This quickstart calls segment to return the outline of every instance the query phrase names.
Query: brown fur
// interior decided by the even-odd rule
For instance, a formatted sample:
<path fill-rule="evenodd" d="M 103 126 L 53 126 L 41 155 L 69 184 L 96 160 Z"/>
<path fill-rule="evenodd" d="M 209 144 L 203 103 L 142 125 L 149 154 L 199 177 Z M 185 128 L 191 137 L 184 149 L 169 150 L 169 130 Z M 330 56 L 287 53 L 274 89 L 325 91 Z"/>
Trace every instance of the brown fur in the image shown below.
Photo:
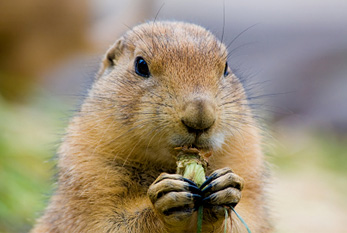
<path fill-rule="evenodd" d="M 264 201 L 265 171 L 259 130 L 248 106 L 244 90 L 238 79 L 232 73 L 225 77 L 223 73 L 227 55 L 226 48 L 209 32 L 201 27 L 191 24 L 176 22 L 151 22 L 137 26 L 128 32 L 108 51 L 98 78 L 95 82 L 78 115 L 73 118 L 69 125 L 66 136 L 59 150 L 58 168 L 59 172 L 58 187 L 45 212 L 31 232 L 186 232 L 195 231 L 196 212 L 187 219 L 183 219 L 174 226 L 168 225 L 171 220 L 157 211 L 147 195 L 148 189 L 160 174 L 164 172 L 174 175 L 176 167 L 173 147 L 196 144 L 199 148 L 212 151 L 208 174 L 220 168 L 229 167 L 238 175 L 244 179 L 245 186 L 242 192 L 242 197 L 236 209 L 248 224 L 252 232 L 271 232 Z M 182 116 L 197 117 L 195 109 L 185 112 L 186 106 L 197 98 L 210 107 L 197 107 L 203 112 L 201 122 L 213 112 L 216 118 L 212 126 L 201 134 L 198 140 L 188 132 L 181 120 Z M 142 56 L 148 64 L 151 77 L 145 78 L 134 73 L 134 61 L 137 56 Z M 204 232 L 220 232 L 223 225 L 223 218 L 213 222 L 206 213 L 203 226 Z M 233 214 L 233 232 L 245 232 L 245 228 Z"/>

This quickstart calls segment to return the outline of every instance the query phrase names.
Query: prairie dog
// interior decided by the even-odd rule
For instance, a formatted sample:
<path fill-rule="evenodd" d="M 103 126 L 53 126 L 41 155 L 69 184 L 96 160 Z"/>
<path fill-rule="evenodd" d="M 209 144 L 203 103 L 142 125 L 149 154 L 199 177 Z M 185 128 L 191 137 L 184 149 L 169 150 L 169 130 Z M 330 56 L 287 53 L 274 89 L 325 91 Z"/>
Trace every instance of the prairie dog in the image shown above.
<path fill-rule="evenodd" d="M 58 153 L 58 187 L 42 217 L 38 221 L 32 232 L 163 232 L 196 232 L 196 203 L 203 203 L 204 207 L 203 232 L 223 232 L 224 214 L 224 205 L 233 205 L 249 226 L 253 233 L 261 233 L 272 232 L 267 215 L 264 190 L 265 180 L 264 157 L 261 148 L 261 136 L 248 104 L 243 86 L 227 65 L 227 48 L 207 30 L 193 23 L 165 22 L 149 22 L 135 27 L 126 33 L 107 51 L 97 78 L 82 106 L 80 111 L 71 121 Z M 206 186 L 207 191 L 203 192 L 191 182 L 176 174 L 175 147 L 186 146 L 212 152 L 207 173 L 210 178 Z M 244 227 L 234 215 L 230 232 L 247 232 Z"/>

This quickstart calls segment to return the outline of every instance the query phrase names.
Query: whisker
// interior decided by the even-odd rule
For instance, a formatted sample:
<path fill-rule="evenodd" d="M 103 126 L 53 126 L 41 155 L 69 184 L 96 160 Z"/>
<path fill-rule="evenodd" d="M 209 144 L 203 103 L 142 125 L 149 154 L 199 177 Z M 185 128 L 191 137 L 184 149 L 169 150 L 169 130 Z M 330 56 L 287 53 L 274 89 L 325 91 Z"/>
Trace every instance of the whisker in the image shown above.
<path fill-rule="evenodd" d="M 236 54 L 234 53 L 241 49 L 247 47 L 251 45 L 253 45 L 257 43 L 258 43 L 258 41 L 254 41 L 252 42 L 248 42 L 238 46 L 230 51 L 229 52 L 227 58 L 228 59 L 232 56 L 233 56 Z"/>
<path fill-rule="evenodd" d="M 256 24 L 254 24 L 248 27 L 242 31 L 235 37 L 234 38 L 226 47 L 227 49 L 241 36 L 248 31 L 254 27 L 258 25 L 258 23 Z"/>

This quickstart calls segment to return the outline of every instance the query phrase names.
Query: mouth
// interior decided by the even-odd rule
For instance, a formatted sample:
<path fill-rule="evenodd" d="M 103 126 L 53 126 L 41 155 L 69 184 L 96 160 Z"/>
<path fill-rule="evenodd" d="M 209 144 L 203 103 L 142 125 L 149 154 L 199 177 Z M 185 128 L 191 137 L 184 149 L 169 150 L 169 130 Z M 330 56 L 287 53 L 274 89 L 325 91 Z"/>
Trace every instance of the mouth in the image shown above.
<path fill-rule="evenodd" d="M 199 150 L 203 150 L 208 151 L 206 150 L 211 150 L 215 149 L 216 146 L 212 137 L 208 137 L 208 136 L 203 134 L 197 135 L 198 134 L 194 135 L 191 134 L 184 136 L 179 136 L 177 135 L 173 140 L 174 143 L 173 144 L 174 147 L 182 147 L 195 148 Z"/>
<path fill-rule="evenodd" d="M 178 147 L 182 147 L 195 148 L 199 150 L 208 151 L 215 151 L 221 149 L 221 148 L 225 141 L 225 133 L 221 130 L 214 129 L 208 128 L 204 130 L 192 129 L 185 126 L 186 130 L 176 132 L 170 135 L 170 143 L 173 148 Z"/>
<path fill-rule="evenodd" d="M 186 145 L 182 145 L 179 147 L 177 148 L 184 148 L 195 149 L 201 151 L 210 151 L 212 148 L 209 146 L 202 146 L 194 144 L 184 144 Z"/>
<path fill-rule="evenodd" d="M 212 149 L 213 146 L 212 145 L 211 141 L 208 139 L 204 139 L 200 138 L 197 136 L 195 141 L 191 145 L 192 148 L 195 148 L 199 150 L 205 149 L 206 150 Z"/>

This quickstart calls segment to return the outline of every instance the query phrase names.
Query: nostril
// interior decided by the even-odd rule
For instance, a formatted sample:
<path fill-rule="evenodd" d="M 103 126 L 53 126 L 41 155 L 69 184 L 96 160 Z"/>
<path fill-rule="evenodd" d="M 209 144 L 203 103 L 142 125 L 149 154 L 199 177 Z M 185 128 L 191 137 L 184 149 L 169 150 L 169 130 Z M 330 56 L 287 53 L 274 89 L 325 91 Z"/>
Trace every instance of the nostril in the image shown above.
<path fill-rule="evenodd" d="M 206 127 L 202 127 L 192 123 L 191 121 L 187 121 L 183 119 L 181 119 L 182 124 L 186 127 L 189 133 L 192 133 L 201 134 L 201 133 L 210 129 L 214 122 L 210 125 L 210 124 Z"/>
<path fill-rule="evenodd" d="M 185 126 L 188 131 L 188 133 L 192 133 L 197 135 L 201 135 L 204 131 L 207 131 L 210 127 L 203 129 L 198 129 L 191 127 L 190 126 L 186 124 L 184 120 L 181 120 L 182 124 L 185 125 Z"/>

